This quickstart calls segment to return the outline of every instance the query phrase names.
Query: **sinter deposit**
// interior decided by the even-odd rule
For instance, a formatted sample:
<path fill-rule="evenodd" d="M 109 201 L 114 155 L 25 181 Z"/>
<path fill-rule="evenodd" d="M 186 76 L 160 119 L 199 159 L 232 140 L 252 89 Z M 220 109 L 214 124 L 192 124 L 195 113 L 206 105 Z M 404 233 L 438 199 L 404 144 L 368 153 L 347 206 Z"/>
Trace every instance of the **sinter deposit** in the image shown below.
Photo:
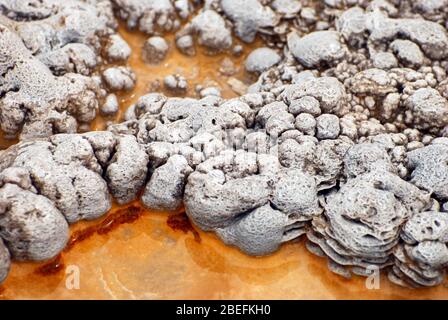
<path fill-rule="evenodd" d="M 448 1 L 373 1 L 223 0 L 199 1 L 173 0 L 114 0 L 26 1 L 0 0 L 0 127 L 7 137 L 19 137 L 20 141 L 0 154 L 0 282 L 6 278 L 11 260 L 46 260 L 58 255 L 68 242 L 68 225 L 78 221 L 96 219 L 108 213 L 114 199 L 121 205 L 139 199 L 147 209 L 176 210 L 184 205 L 188 216 L 197 227 L 215 233 L 222 241 L 252 255 L 266 255 L 275 251 L 285 242 L 306 236 L 308 250 L 327 259 L 330 270 L 347 278 L 353 274 L 368 276 L 374 267 L 386 271 L 393 283 L 413 287 L 439 285 L 444 279 L 448 256 Z M 147 64 L 160 65 L 172 49 L 194 57 L 199 47 L 211 54 L 241 54 L 241 44 L 261 39 L 264 45 L 249 54 L 242 68 L 256 80 L 249 86 L 232 77 L 240 97 L 224 100 L 218 86 L 198 87 L 197 97 L 168 97 L 162 93 L 148 92 L 126 111 L 123 121 L 109 125 L 106 131 L 85 130 L 98 114 L 111 115 L 119 112 L 118 94 L 133 90 L 138 79 L 127 63 L 132 49 L 117 33 L 118 19 L 149 38 L 141 46 L 141 57 Z M 175 95 L 184 95 L 190 85 L 183 74 L 166 74 L 162 86 Z"/>

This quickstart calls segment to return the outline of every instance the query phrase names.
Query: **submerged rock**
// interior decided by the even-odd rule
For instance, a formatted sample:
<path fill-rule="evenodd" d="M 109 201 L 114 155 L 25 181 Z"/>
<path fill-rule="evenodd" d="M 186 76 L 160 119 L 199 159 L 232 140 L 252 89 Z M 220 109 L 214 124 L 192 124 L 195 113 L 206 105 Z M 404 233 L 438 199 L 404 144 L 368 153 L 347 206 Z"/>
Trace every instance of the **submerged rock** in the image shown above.
<path fill-rule="evenodd" d="M 6 278 L 9 272 L 11 260 L 10 262 L 10 255 L 8 250 L 1 239 L 0 240 L 0 283 L 2 283 Z"/>

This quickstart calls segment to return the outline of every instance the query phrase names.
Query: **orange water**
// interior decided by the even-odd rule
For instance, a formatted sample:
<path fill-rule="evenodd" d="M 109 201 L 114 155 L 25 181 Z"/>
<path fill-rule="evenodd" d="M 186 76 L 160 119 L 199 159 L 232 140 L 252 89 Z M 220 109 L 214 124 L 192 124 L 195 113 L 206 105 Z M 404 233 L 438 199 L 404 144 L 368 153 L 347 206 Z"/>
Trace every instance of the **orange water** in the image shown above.
<path fill-rule="evenodd" d="M 173 34 L 164 36 L 169 43 L 170 48 L 166 58 L 160 65 L 150 65 L 143 62 L 141 55 L 143 45 L 148 36 L 140 32 L 130 31 L 121 26 L 120 31 L 121 35 L 133 49 L 128 64 L 135 71 L 137 78 L 136 88 L 130 93 L 119 93 L 120 111 L 116 117 L 107 119 L 98 116 L 92 125 L 93 129 L 100 130 L 105 128 L 105 122 L 108 120 L 119 121 L 128 107 L 137 101 L 139 97 L 152 91 L 162 92 L 168 96 L 175 96 L 176 94 L 166 90 L 163 86 L 163 80 L 165 76 L 172 74 L 181 74 L 188 80 L 188 90 L 184 95 L 190 97 L 197 97 L 195 90 L 195 85 L 211 86 L 216 85 L 221 88 L 221 93 L 224 98 L 230 98 L 239 96 L 228 83 L 229 78 L 235 78 L 246 84 L 250 84 L 254 78 L 245 72 L 243 62 L 252 49 L 263 45 L 260 39 L 250 46 L 237 42 L 243 46 L 244 50 L 243 54 L 237 57 L 229 53 L 213 54 L 209 54 L 204 48 L 200 47 L 196 48 L 197 53 L 195 57 L 190 57 L 183 54 L 175 48 L 175 38 Z M 235 74 L 231 75 L 224 75 L 219 71 L 224 60 L 230 60 L 235 67 Z M 160 89 L 155 90 L 152 86 L 157 80 L 160 84 Z"/>

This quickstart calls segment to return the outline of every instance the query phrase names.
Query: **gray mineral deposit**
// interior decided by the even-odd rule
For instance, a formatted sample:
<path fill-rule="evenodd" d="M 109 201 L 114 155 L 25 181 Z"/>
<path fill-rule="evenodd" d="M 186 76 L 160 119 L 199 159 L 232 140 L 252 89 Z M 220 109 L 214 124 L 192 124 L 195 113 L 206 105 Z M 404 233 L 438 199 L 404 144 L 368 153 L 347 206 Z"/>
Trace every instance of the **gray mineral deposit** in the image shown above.
<path fill-rule="evenodd" d="M 169 46 L 168 42 L 164 38 L 155 36 L 149 38 L 144 44 L 142 51 L 142 57 L 145 62 L 151 64 L 158 64 L 162 62 L 165 58 L 168 52 Z"/>

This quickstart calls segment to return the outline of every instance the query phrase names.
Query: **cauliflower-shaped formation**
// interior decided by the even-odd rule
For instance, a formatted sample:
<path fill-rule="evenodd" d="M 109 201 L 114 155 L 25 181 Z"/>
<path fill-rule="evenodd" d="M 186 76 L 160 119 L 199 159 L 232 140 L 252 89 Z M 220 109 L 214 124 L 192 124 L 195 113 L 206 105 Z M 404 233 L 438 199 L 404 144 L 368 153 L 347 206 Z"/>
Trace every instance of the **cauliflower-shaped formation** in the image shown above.
<path fill-rule="evenodd" d="M 278 97 L 289 106 L 295 103 L 294 101 L 305 97 L 311 97 L 317 100 L 322 111 L 328 113 L 332 113 L 343 116 L 347 111 L 346 101 L 347 101 L 346 91 L 344 85 L 337 80 L 339 79 L 332 77 L 322 77 L 316 78 L 312 77 L 295 84 L 287 85 L 283 91 Z"/>
<path fill-rule="evenodd" d="M 411 151 L 407 153 L 408 167 L 411 171 L 411 177 L 410 182 L 422 189 L 429 191 L 436 197 L 443 200 L 448 200 L 448 145 L 440 143 L 437 143 Z"/>
<path fill-rule="evenodd" d="M 88 141 L 77 135 L 57 135 L 52 137 L 47 141 L 40 141 L 21 143 L 5 151 L 3 158 L 7 161 L 4 165 L 10 167 L 17 167 L 26 169 L 35 186 L 39 189 L 39 193 L 54 201 L 57 208 L 64 214 L 68 221 L 73 222 L 83 219 L 95 219 L 107 212 L 112 207 L 105 181 L 101 177 L 102 170 L 96 159 L 92 148 Z"/>
<path fill-rule="evenodd" d="M 61 77 L 55 77 L 47 67 L 27 50 L 16 33 L 6 26 L 0 24 L 0 54 L 3 58 L 0 64 L 0 72 L 3 76 L 0 82 L 0 124 L 2 130 L 9 136 L 13 136 L 22 131 L 21 138 L 42 137 L 61 132 L 74 133 L 77 129 L 77 121 L 85 123 L 92 121 L 95 117 L 98 106 L 97 96 L 98 86 L 91 78 L 76 74 L 67 74 Z"/>
<path fill-rule="evenodd" d="M 0 283 L 2 283 L 6 278 L 9 272 L 11 262 L 10 259 L 10 255 L 9 251 L 0 238 Z"/>
<path fill-rule="evenodd" d="M 330 114 L 323 114 L 316 118 L 316 137 L 321 140 L 328 139 L 335 139 L 339 136 L 340 132 L 340 123 L 339 119 L 336 115 Z"/>
<path fill-rule="evenodd" d="M 112 34 L 109 38 L 106 44 L 105 49 L 106 56 L 109 62 L 118 62 L 127 61 L 131 55 L 132 51 L 129 45 L 121 36 L 117 34 Z"/>
<path fill-rule="evenodd" d="M 384 268 L 392 264 L 392 253 L 400 238 L 400 231 L 407 219 L 428 206 L 429 200 L 429 195 L 394 174 L 392 165 L 387 153 L 381 152 L 375 144 L 367 143 L 363 145 L 354 145 L 346 154 L 344 162 L 348 180 L 339 190 L 334 190 L 324 199 L 324 214 L 313 219 L 312 230 L 307 234 L 310 251 L 329 257 L 329 267 L 335 272 L 347 277 L 353 273 L 363 275 L 368 275 L 372 266 Z"/>
<path fill-rule="evenodd" d="M 17 168 L 23 170 L 22 174 L 33 183 L 36 193 L 43 196 L 63 214 L 68 222 L 72 223 L 84 219 L 95 219 L 105 214 L 111 207 L 111 200 L 106 179 L 109 184 L 110 191 L 119 203 L 127 203 L 136 198 L 137 192 L 143 187 L 146 177 L 148 158 L 145 152 L 133 136 L 117 137 L 108 132 L 93 132 L 81 135 L 75 134 L 67 134 L 55 135 L 45 140 L 38 140 L 20 143 L 4 151 L 1 155 L 0 161 L 2 169 Z M 106 180 L 102 179 L 104 174 Z"/>
<path fill-rule="evenodd" d="M 185 93 L 188 89 L 188 84 L 187 80 L 183 75 L 179 74 L 170 74 L 164 78 L 163 83 L 165 88 L 170 91 L 178 94 L 181 93 Z"/>
<path fill-rule="evenodd" d="M 25 45 L 35 56 L 49 67 L 55 75 L 62 75 L 69 72 L 74 72 L 88 75 L 95 69 L 99 61 L 97 57 L 101 52 L 104 41 L 113 36 L 117 37 L 116 32 L 117 24 L 113 15 L 111 3 L 107 1 L 100 1 L 90 2 L 75 0 L 70 0 L 61 2 L 53 0 L 31 1 L 1 0 L 0 5 L 0 12 L 14 20 L 7 23 L 13 25 L 18 35 L 22 38 Z"/>
<path fill-rule="evenodd" d="M 21 0 L 2 0 L 1 3 L 2 10 L 1 13 L 11 19 L 20 21 L 29 19 L 32 20 L 39 20 L 47 18 L 53 13 L 54 7 L 54 3 L 49 1 Z"/>
<path fill-rule="evenodd" d="M 288 35 L 288 48 L 296 59 L 304 66 L 310 68 L 316 68 L 322 65 L 331 65 L 336 63 L 345 57 L 347 49 L 341 41 L 341 35 L 336 31 L 329 31 L 319 31 L 313 32 L 301 37 L 296 33 L 294 32 Z"/>
<path fill-rule="evenodd" d="M 146 40 L 143 47 L 142 52 L 142 57 L 146 64 L 147 63 L 156 65 L 161 63 L 165 58 L 167 54 L 169 49 L 169 45 L 167 41 L 163 38 L 158 36 L 153 36 Z"/>
<path fill-rule="evenodd" d="M 115 135 L 110 132 L 90 132 L 83 134 L 64 134 L 54 135 L 46 139 L 32 140 L 19 143 L 0 153 L 0 238 L 5 242 L 0 242 L 0 282 L 5 279 L 9 266 L 9 255 L 16 260 L 46 260 L 54 257 L 64 249 L 69 237 L 68 223 L 73 223 L 83 219 L 90 220 L 104 215 L 112 206 L 110 193 L 119 204 L 125 204 L 134 200 L 145 185 L 149 159 L 147 153 L 133 135 Z"/>
<path fill-rule="evenodd" d="M 392 39 L 400 39 L 409 40 L 417 44 L 428 58 L 439 60 L 448 56 L 448 34 L 444 27 L 438 23 L 421 19 L 395 19 L 387 17 L 381 9 L 376 9 L 370 12 L 364 12 L 360 7 L 354 7 L 343 12 L 339 18 L 337 24 L 337 29 L 350 44 L 355 45 L 364 44 L 367 40 L 376 43 L 386 43 Z"/>
<path fill-rule="evenodd" d="M 360 72 L 351 77 L 348 84 L 351 92 L 362 95 L 369 95 L 384 96 L 390 93 L 393 93 L 398 91 L 396 87 L 398 83 L 396 80 L 392 79 L 387 71 L 380 69 L 375 68 L 371 68 Z"/>
<path fill-rule="evenodd" d="M 280 19 L 276 14 L 269 6 L 265 6 L 257 0 L 220 0 L 220 5 L 226 17 L 228 17 L 234 24 L 234 30 L 236 35 L 245 42 L 253 42 L 258 32 L 263 32 L 264 29 L 272 28 L 278 24 Z"/>
<path fill-rule="evenodd" d="M 135 86 L 136 80 L 136 76 L 134 72 L 128 67 L 119 66 L 121 67 L 111 67 L 105 70 L 102 75 L 105 83 L 109 90 L 114 91 L 131 91 Z"/>
<path fill-rule="evenodd" d="M 389 273 L 389 279 L 394 282 L 400 285 L 413 287 L 430 286 L 434 286 L 442 283 L 445 277 L 445 269 L 448 264 L 448 215 L 446 212 L 428 211 L 418 213 L 411 217 L 402 230 L 401 237 L 405 242 L 396 247 L 394 253 L 394 263 L 393 267 Z"/>
<path fill-rule="evenodd" d="M 12 183 L 5 183 L 0 189 L 0 225 L 1 227 L 0 236 L 5 242 L 13 259 L 20 260 L 34 260 L 38 261 L 50 259 L 58 254 L 65 246 L 69 237 L 68 225 L 62 214 L 48 198 L 37 194 L 31 190 L 24 189 L 19 185 Z M 8 178 L 9 175 L 15 175 L 15 172 L 8 172 L 2 171 L 2 177 Z"/>
<path fill-rule="evenodd" d="M 126 21 L 128 28 L 133 29 L 137 28 L 141 31 L 147 34 L 152 35 L 159 31 L 171 31 L 177 28 L 180 23 L 176 13 L 182 9 L 174 6 L 174 1 L 168 0 L 112 0 L 112 2 L 117 9 L 117 13 L 120 18 Z M 181 10 L 187 14 L 184 18 L 188 18 L 189 12 L 187 3 L 187 11 Z"/>
<path fill-rule="evenodd" d="M 184 187 L 188 176 L 198 164 L 211 157 L 215 156 L 227 148 L 240 148 L 244 142 L 247 129 L 253 125 L 256 111 L 241 99 L 232 99 L 224 101 L 218 97 L 208 96 L 200 100 L 188 98 L 168 98 L 159 94 L 149 94 L 140 98 L 134 109 L 136 119 L 108 128 L 113 132 L 117 133 L 134 135 L 139 143 L 145 146 L 149 159 L 149 168 L 150 176 L 142 196 L 142 202 L 146 207 L 159 210 L 173 210 L 181 207 Z"/>
<path fill-rule="evenodd" d="M 188 178 L 184 198 L 187 215 L 202 229 L 215 231 L 224 242 L 237 246 L 246 253 L 253 255 L 263 255 L 275 251 L 281 243 L 295 238 L 305 233 L 306 221 L 321 213 L 321 209 L 318 203 L 316 182 L 314 178 L 298 169 L 282 167 L 275 156 L 269 155 L 262 155 L 242 150 L 236 151 L 226 151 L 215 157 L 211 158 L 200 164 Z"/>
<path fill-rule="evenodd" d="M 218 97 L 209 96 L 199 100 L 188 98 L 168 98 L 160 97 L 162 104 L 156 103 L 157 107 L 145 105 L 145 108 L 152 109 L 156 109 L 160 107 L 159 112 L 153 113 L 147 113 L 140 117 L 140 124 L 145 124 L 146 130 L 143 125 L 139 127 L 143 129 L 139 133 L 141 141 L 154 142 L 186 143 L 192 138 L 203 133 L 209 133 L 224 140 L 224 134 L 233 131 L 242 132 L 253 123 L 255 112 L 248 104 L 238 99 L 234 99 L 223 101 Z"/>
<path fill-rule="evenodd" d="M 320 190 L 333 187 L 337 182 L 342 172 L 344 156 L 349 148 L 353 145 L 352 141 L 346 137 L 342 137 L 338 139 L 317 141 L 317 139 L 299 135 L 294 138 L 283 138 L 278 147 L 278 155 L 280 163 L 284 166 L 290 168 L 297 168 L 313 176 L 316 180 Z"/>
<path fill-rule="evenodd" d="M 407 108 L 412 114 L 410 121 L 414 126 L 415 128 L 420 129 L 442 128 L 448 124 L 448 101 L 443 97 L 442 97 L 438 91 L 432 88 L 422 88 L 415 91 L 407 100 L 405 104 Z"/>
<path fill-rule="evenodd" d="M 375 171 L 379 171 L 396 172 L 395 168 L 385 148 L 377 143 L 360 143 L 354 145 L 348 150 L 344 156 L 344 172 L 347 177 L 352 178 L 367 173 Z"/>
<path fill-rule="evenodd" d="M 223 17 L 213 10 L 203 10 L 191 20 L 191 22 L 185 25 L 183 29 L 176 34 L 176 40 L 190 35 L 197 35 L 199 44 L 214 52 L 219 52 L 230 48 L 232 44 L 232 40 L 231 29 L 226 24 L 226 22 Z M 194 51 L 194 44 L 191 42 L 191 47 L 187 48 L 183 46 L 181 51 Z"/>

